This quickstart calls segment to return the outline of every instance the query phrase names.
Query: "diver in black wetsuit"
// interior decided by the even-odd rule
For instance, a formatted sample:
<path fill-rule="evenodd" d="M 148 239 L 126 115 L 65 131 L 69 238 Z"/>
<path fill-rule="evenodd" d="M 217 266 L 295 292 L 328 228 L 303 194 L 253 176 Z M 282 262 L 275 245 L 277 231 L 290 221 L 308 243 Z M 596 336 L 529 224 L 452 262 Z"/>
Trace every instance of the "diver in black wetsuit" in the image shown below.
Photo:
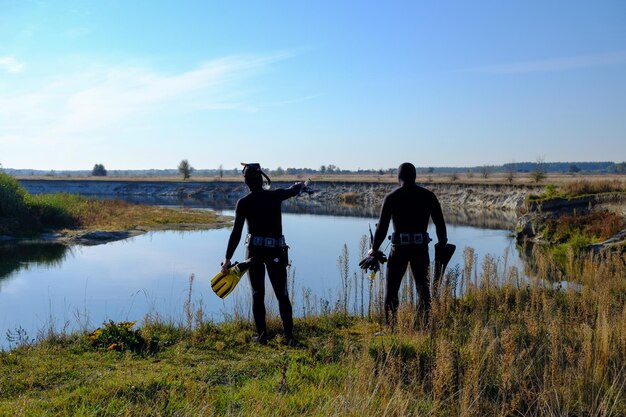
<path fill-rule="evenodd" d="M 299 194 L 305 188 L 304 183 L 297 183 L 287 189 L 267 190 L 263 189 L 263 176 L 269 180 L 262 171 L 259 164 L 244 164 L 243 175 L 250 192 L 236 203 L 234 226 L 229 239 L 224 262 L 222 264 L 222 272 L 226 273 L 231 263 L 231 259 L 240 240 L 244 223 L 247 222 L 248 234 L 246 241 L 247 251 L 246 258 L 254 258 L 248 272 L 252 290 L 253 313 L 259 342 L 263 344 L 267 343 L 267 334 L 265 318 L 266 312 L 264 303 L 265 289 L 265 269 L 267 268 L 269 278 L 278 301 L 285 336 L 289 345 L 296 345 L 293 333 L 292 307 L 288 296 L 287 281 L 288 249 L 282 234 L 282 226 L 281 205 L 282 201 Z"/>
<path fill-rule="evenodd" d="M 430 300 L 429 280 L 428 275 L 430 260 L 428 250 L 429 237 L 427 231 L 429 221 L 431 217 L 436 227 L 438 242 L 434 247 L 437 254 L 445 247 L 447 240 L 447 231 L 440 204 L 434 193 L 415 184 L 416 174 L 416 168 L 410 163 L 402 163 L 398 169 L 398 179 L 400 186 L 385 197 L 369 255 L 375 254 L 379 249 L 386 236 L 390 221 L 393 221 L 394 231 L 392 238 L 392 248 L 388 259 L 385 300 L 385 315 L 387 324 L 395 325 L 396 313 L 399 303 L 398 292 L 408 264 L 410 265 L 419 298 L 418 307 L 418 312 L 426 324 L 429 318 Z"/>

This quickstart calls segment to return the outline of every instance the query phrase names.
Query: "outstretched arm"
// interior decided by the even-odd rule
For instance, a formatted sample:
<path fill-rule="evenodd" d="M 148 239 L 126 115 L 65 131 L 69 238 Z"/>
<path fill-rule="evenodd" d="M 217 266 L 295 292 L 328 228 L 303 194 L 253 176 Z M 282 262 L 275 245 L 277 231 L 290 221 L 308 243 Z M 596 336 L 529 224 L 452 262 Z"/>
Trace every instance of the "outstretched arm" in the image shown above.
<path fill-rule="evenodd" d="M 281 200 L 285 200 L 292 197 L 297 196 L 301 191 L 304 186 L 304 182 L 297 182 L 290 187 L 286 189 L 281 189 L 276 191 L 281 193 Z"/>

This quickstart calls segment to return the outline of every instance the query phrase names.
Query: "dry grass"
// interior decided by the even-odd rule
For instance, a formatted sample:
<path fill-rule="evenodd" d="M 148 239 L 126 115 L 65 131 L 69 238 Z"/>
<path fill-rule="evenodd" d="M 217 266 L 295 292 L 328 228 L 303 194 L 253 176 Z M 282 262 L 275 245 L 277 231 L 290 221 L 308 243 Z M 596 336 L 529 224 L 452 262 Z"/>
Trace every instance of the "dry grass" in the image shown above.
<path fill-rule="evenodd" d="M 502 260 L 484 259 L 480 271 L 476 271 L 474 254 L 470 251 L 461 270 L 449 273 L 444 296 L 433 304 L 433 327 L 429 330 L 415 330 L 413 307 L 407 299 L 400 313 L 403 319 L 397 333 L 384 337 L 364 337 L 369 351 L 345 356 L 351 372 L 338 397 L 344 400 L 324 411 L 334 416 L 349 415 L 536 416 L 555 415 L 622 416 L 626 411 L 626 256 L 613 253 L 598 255 L 570 253 L 565 265 L 558 263 L 547 253 L 535 251 L 536 275 L 531 281 L 521 280 L 519 270 L 502 268 Z M 459 298 L 452 297 L 454 282 L 468 282 Z M 567 288 L 556 288 L 543 276 L 570 283 Z"/>
<path fill-rule="evenodd" d="M 566 242 L 577 236 L 584 236 L 592 243 L 604 241 L 624 229 L 626 225 L 625 219 L 622 216 L 610 211 L 604 210 L 595 210 L 590 212 L 566 214 L 553 218 L 547 222 L 545 232 L 547 237 L 551 242 L 558 243 Z"/>
<path fill-rule="evenodd" d="M 530 173 L 517 173 L 511 178 L 509 173 L 492 173 L 485 178 L 480 175 L 469 176 L 462 173 L 457 174 L 456 179 L 452 180 L 450 173 L 435 173 L 431 174 L 417 173 L 417 182 L 423 184 L 473 184 L 527 186 L 543 186 L 551 183 L 561 187 L 567 184 L 583 182 L 589 183 L 604 182 L 625 182 L 623 175 L 613 174 L 576 174 L 548 173 L 543 181 L 539 185 L 535 182 Z M 314 182 L 346 182 L 351 183 L 355 182 L 378 183 L 397 183 L 397 176 L 393 174 L 378 175 L 374 174 L 356 174 L 326 175 L 291 175 L 271 176 L 272 180 L 276 182 L 295 182 L 310 179 Z M 112 176 L 102 177 L 65 177 L 45 176 L 39 177 L 30 176 L 18 178 L 25 180 L 35 179 L 39 180 L 96 181 L 136 181 L 159 182 L 182 182 L 182 178 L 178 177 L 116 177 Z M 242 182 L 242 176 L 207 177 L 193 176 L 188 182 Z"/>
<path fill-rule="evenodd" d="M 565 194 L 573 196 L 590 194 L 594 194 L 614 192 L 626 192 L 626 181 L 616 178 L 609 179 L 596 179 L 595 181 L 583 180 L 578 180 L 566 183 L 562 185 L 561 190 Z"/>
<path fill-rule="evenodd" d="M 212 225 L 219 222 L 220 218 L 213 212 L 207 211 L 176 209 L 132 204 L 117 200 L 89 200 L 76 212 L 79 229 L 108 230 L 125 230 L 136 227 L 162 227 L 166 225 L 193 226 Z"/>

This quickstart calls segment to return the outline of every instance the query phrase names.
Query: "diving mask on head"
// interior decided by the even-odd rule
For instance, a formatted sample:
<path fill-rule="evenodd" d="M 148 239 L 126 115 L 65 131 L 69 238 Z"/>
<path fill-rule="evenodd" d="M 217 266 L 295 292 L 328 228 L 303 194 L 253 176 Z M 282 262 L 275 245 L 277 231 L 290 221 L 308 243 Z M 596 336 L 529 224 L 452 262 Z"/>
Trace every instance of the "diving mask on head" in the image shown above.
<path fill-rule="evenodd" d="M 240 163 L 243 167 L 242 173 L 245 178 L 264 177 L 266 181 L 263 185 L 263 189 L 269 189 L 271 185 L 271 181 L 269 177 L 263 172 L 259 163 Z"/>

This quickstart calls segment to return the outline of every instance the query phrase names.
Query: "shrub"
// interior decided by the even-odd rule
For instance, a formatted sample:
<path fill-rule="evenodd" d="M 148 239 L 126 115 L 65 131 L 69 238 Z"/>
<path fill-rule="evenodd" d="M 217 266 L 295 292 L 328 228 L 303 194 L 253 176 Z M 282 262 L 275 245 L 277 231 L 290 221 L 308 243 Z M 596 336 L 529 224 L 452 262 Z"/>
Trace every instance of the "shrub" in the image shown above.
<path fill-rule="evenodd" d="M 26 200 L 31 214 L 37 219 L 39 223 L 48 227 L 53 227 L 70 228 L 78 225 L 77 215 L 85 204 L 85 199 L 79 196 L 65 193 L 58 194 L 28 195 Z"/>
<path fill-rule="evenodd" d="M 546 237 L 551 240 L 558 243 L 569 243 L 577 247 L 593 243 L 593 241 L 602 241 L 609 238 L 624 228 L 624 221 L 621 216 L 609 211 L 596 210 L 589 213 L 581 214 L 566 214 L 547 222 Z"/>
<path fill-rule="evenodd" d="M 549 199 L 550 198 L 556 197 L 557 193 L 557 190 L 555 185 L 551 183 L 546 186 L 545 197 Z"/>
<path fill-rule="evenodd" d="M 20 185 L 16 179 L 4 173 L 0 172 L 0 217 L 16 217 L 24 215 L 26 211 L 25 199 L 27 195 L 26 190 Z"/>
<path fill-rule="evenodd" d="M 348 192 L 341 194 L 339 197 L 341 202 L 348 205 L 354 205 L 358 204 L 359 197 L 357 193 L 353 192 Z"/>
<path fill-rule="evenodd" d="M 88 337 L 94 347 L 101 349 L 120 351 L 129 350 L 135 352 L 140 352 L 144 347 L 146 343 L 139 330 L 131 330 L 136 323 L 135 321 L 129 322 L 120 322 L 116 323 L 111 320 L 107 323 L 104 323 L 104 326 L 93 331 Z"/>

